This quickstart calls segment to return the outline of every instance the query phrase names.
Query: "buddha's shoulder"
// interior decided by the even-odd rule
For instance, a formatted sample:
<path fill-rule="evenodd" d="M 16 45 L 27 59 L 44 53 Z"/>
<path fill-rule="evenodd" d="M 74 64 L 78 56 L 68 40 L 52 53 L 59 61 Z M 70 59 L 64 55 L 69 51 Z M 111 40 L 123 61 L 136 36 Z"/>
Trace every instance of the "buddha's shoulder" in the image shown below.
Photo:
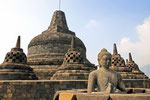
<path fill-rule="evenodd" d="M 99 72 L 99 70 L 95 70 L 91 72 L 90 71 L 90 75 L 97 75 Z"/>
<path fill-rule="evenodd" d="M 115 71 L 110 69 L 109 71 L 113 74 L 120 75 Z"/>

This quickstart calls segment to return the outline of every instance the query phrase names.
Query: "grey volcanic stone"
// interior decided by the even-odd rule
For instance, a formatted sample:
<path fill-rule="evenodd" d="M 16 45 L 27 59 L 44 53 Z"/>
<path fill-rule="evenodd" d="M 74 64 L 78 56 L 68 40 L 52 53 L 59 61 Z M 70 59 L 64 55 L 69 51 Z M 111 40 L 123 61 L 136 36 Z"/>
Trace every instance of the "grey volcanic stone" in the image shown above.
<path fill-rule="evenodd" d="M 135 71 L 140 71 L 140 70 L 137 64 L 132 60 L 132 56 L 130 52 L 129 55 L 129 60 L 127 60 L 126 64 L 128 68 L 132 70 L 132 71 L 137 70 Z"/>
<path fill-rule="evenodd" d="M 61 65 L 63 61 L 65 53 L 67 52 L 70 47 L 71 39 L 72 35 L 59 33 L 54 33 L 50 34 L 42 34 L 36 37 L 30 42 L 28 50 L 28 64 L 42 64 L 40 65 L 48 64 L 57 65 Z M 81 52 L 84 58 L 86 58 L 86 49 L 82 41 L 78 38 L 76 38 L 76 45 L 77 49 Z M 33 46 L 30 46 L 31 45 Z"/>
<path fill-rule="evenodd" d="M 120 93 L 124 92 L 125 94 L 125 86 L 123 81 L 122 80 L 121 75 L 114 71 L 108 68 L 111 66 L 111 58 L 112 56 L 104 47 L 98 55 L 98 62 L 100 67 L 99 70 L 93 71 L 89 74 L 88 85 L 88 92 L 89 94 L 95 91 L 95 88 L 97 88 L 97 91 L 95 92 L 108 93 Z"/>
<path fill-rule="evenodd" d="M 124 79 L 147 79 L 149 78 L 145 75 L 144 74 L 144 73 L 139 70 L 138 66 L 132 59 L 131 53 L 129 53 L 129 60 L 130 61 L 126 60 L 126 65 L 124 59 L 122 58 L 120 54 L 118 54 L 117 49 L 117 47 L 115 43 L 113 47 L 113 53 L 112 58 L 111 62 L 112 60 L 112 66 L 109 68 L 111 69 L 118 72 L 122 77 Z"/>
<path fill-rule="evenodd" d="M 150 96 L 150 94 L 149 93 L 145 93 L 141 92 L 132 94 L 113 94 L 105 93 L 95 92 L 91 94 L 86 93 L 86 90 L 82 89 L 84 90 L 80 89 L 81 90 L 75 89 L 77 90 L 67 90 L 59 91 L 55 93 L 55 98 L 54 96 L 53 100 L 149 100 Z"/>
<path fill-rule="evenodd" d="M 64 12 L 60 11 L 56 11 L 53 16 L 52 19 L 51 23 L 48 29 L 41 34 L 37 36 L 32 39 L 28 46 L 28 57 L 27 55 L 28 60 L 28 64 L 33 65 L 41 64 L 42 65 L 48 64 L 55 65 L 61 65 L 63 61 L 65 53 L 67 52 L 70 47 L 70 43 L 71 43 L 72 36 L 75 36 L 75 33 L 69 30 L 67 24 Z M 77 50 L 80 51 L 84 58 L 86 58 L 86 50 L 85 46 L 82 41 L 78 38 L 77 37 L 75 38 L 76 46 Z"/>
<path fill-rule="evenodd" d="M 110 100 L 109 98 L 109 94 L 97 94 L 99 95 L 92 94 L 80 93 L 75 96 L 77 96 L 77 100 Z M 87 99 L 85 99 L 85 98 L 86 98 Z"/>
<path fill-rule="evenodd" d="M 127 67 L 125 66 L 125 62 L 124 59 L 120 56 L 122 55 L 118 54 L 116 44 L 114 44 L 113 51 L 112 60 L 111 60 L 113 68 L 114 67 Z"/>
<path fill-rule="evenodd" d="M 51 23 L 47 30 L 43 32 L 39 35 L 33 38 L 29 44 L 28 46 L 28 50 L 27 61 L 28 63 L 34 70 L 39 79 L 50 79 L 51 77 L 58 69 L 62 64 L 64 59 L 64 57 L 71 45 L 70 45 L 72 38 L 72 36 L 75 36 L 75 33 L 69 30 L 66 20 L 64 12 L 60 11 L 55 11 L 51 21 Z M 83 58 L 85 63 L 90 66 L 92 65 L 92 66 L 94 65 L 90 63 L 86 57 L 86 48 L 83 42 L 77 37 L 75 37 L 76 46 L 76 50 L 81 53 L 81 55 Z M 47 68 L 44 67 L 46 66 Z M 43 65 L 43 69 L 42 67 Z M 48 68 L 50 69 L 47 69 Z"/>
<path fill-rule="evenodd" d="M 140 93 L 142 94 L 110 94 L 110 96 L 111 100 L 150 100 L 150 94 L 144 94 Z"/>
<path fill-rule="evenodd" d="M 95 66 L 91 66 L 84 64 L 85 57 L 84 59 L 81 54 L 81 53 L 76 50 L 76 48 L 75 37 L 73 36 L 72 38 L 71 47 L 65 55 L 63 63 L 58 69 L 51 79 L 54 80 L 83 80 L 88 79 L 89 73 L 94 70 L 95 70 L 94 67 Z"/>
<path fill-rule="evenodd" d="M 20 48 L 20 37 L 19 35 L 16 45 L 16 47 L 11 49 L 11 51 L 7 53 L 7 54 L 4 61 L 0 66 L 0 80 L 34 80 L 38 79 L 34 73 L 32 68 L 28 65 L 27 64 L 27 59 L 25 53 L 24 54 L 23 49 Z"/>

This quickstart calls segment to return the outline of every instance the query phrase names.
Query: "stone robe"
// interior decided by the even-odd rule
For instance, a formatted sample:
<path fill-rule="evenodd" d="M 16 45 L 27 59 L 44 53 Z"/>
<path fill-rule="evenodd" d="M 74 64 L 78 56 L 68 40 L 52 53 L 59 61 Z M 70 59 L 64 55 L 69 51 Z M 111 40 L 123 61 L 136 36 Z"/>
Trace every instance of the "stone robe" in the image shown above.
<path fill-rule="evenodd" d="M 119 74 L 116 72 L 110 69 L 108 69 L 101 67 L 103 68 L 101 68 L 98 70 L 94 71 L 89 74 L 88 85 L 88 93 L 94 92 L 96 85 L 97 87 L 97 92 L 110 93 L 121 93 L 121 91 L 125 91 L 125 87 L 121 77 L 120 74 Z"/>

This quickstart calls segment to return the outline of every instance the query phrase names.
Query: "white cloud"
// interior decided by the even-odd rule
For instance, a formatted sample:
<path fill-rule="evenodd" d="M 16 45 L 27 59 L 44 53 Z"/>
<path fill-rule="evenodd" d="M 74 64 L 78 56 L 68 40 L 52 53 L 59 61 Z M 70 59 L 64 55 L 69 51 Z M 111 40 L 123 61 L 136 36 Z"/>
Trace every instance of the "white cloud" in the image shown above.
<path fill-rule="evenodd" d="M 126 59 L 128 55 L 128 52 L 131 52 L 133 56 L 133 58 L 138 65 L 141 66 L 147 65 L 150 64 L 150 59 L 149 61 L 150 57 L 150 15 L 149 18 L 144 21 L 144 23 L 136 26 L 137 36 L 139 39 L 138 41 L 134 42 L 130 41 L 135 37 L 126 37 L 122 38 L 120 42 L 118 47 L 119 51 L 122 55 L 122 57 L 123 55 Z"/>
<path fill-rule="evenodd" d="M 99 26 L 98 22 L 96 20 L 92 19 L 87 23 L 87 25 L 85 27 L 86 29 L 92 31 L 90 30 L 94 30 L 98 28 Z"/>

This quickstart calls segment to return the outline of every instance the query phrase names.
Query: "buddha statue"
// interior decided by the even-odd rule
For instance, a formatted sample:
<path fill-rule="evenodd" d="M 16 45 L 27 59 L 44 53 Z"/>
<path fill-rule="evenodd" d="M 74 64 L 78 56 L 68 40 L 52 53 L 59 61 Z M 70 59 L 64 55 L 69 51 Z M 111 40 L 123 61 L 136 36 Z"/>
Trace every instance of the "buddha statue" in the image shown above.
<path fill-rule="evenodd" d="M 96 89 L 97 87 L 97 91 L 96 92 L 105 93 L 125 93 L 125 86 L 122 80 L 121 75 L 114 71 L 108 68 L 111 66 L 111 55 L 104 47 L 98 55 L 98 62 L 100 66 L 101 67 L 97 70 L 93 71 L 89 74 L 88 85 L 88 93 L 90 93 L 95 92 L 95 87 Z"/>

